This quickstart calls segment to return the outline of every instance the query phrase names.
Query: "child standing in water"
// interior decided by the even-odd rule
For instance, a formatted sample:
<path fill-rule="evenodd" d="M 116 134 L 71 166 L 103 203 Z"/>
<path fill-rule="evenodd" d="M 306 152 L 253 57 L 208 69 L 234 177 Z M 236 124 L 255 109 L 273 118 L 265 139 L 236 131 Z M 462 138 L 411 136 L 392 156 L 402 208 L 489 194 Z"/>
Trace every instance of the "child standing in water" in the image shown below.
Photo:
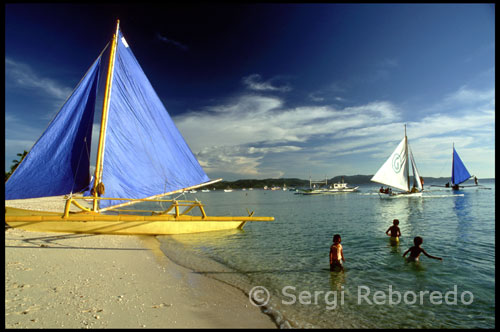
<path fill-rule="evenodd" d="M 410 252 L 410 256 L 408 257 L 408 261 L 418 261 L 419 259 L 419 255 L 422 253 L 428 257 L 433 259 L 442 260 L 442 258 L 429 255 L 424 249 L 420 247 L 423 242 L 423 239 L 418 236 L 414 238 L 414 246 L 408 249 L 403 255 L 404 258 L 406 256 L 408 252 Z"/>
<path fill-rule="evenodd" d="M 393 226 L 389 227 L 389 228 L 386 232 L 387 235 L 391 237 L 390 238 L 391 242 L 398 243 L 399 241 L 399 237 L 402 235 L 398 226 L 399 225 L 399 221 L 398 219 L 394 219 L 393 222 Z M 389 233 L 390 231 L 390 235 Z"/>
<path fill-rule="evenodd" d="M 330 248 L 330 252 L 329 256 L 330 260 L 330 271 L 343 271 L 343 266 L 342 262 L 346 262 L 343 253 L 343 249 L 341 244 L 341 237 L 338 233 L 333 236 L 333 243 L 331 247 Z"/>

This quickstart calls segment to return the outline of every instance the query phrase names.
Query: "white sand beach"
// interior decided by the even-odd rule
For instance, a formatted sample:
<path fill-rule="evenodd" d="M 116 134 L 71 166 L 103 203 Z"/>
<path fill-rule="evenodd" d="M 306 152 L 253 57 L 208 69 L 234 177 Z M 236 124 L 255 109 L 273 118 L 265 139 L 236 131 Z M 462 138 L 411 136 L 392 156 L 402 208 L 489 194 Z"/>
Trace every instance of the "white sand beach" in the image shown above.
<path fill-rule="evenodd" d="M 158 242 L 155 237 L 139 236 L 48 233 L 31 232 L 9 228 L 5 232 L 5 328 L 277 328 L 271 318 L 249 302 L 247 295 L 238 289 L 175 264 L 159 251 Z M 46 200 L 37 205 L 31 200 L 30 206 L 34 209 L 45 206 L 50 211 L 50 200 Z M 5 205 L 28 208 L 27 204 L 7 200 Z M 56 205 L 54 211 L 62 211 Z"/>

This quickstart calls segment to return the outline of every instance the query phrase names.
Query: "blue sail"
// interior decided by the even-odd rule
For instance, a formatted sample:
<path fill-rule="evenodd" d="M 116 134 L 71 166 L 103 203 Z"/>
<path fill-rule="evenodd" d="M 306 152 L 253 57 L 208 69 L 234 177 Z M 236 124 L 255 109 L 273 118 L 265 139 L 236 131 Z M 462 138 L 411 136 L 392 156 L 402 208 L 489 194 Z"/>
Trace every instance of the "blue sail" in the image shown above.
<path fill-rule="evenodd" d="M 117 198 L 142 198 L 154 196 L 210 181 L 175 125 L 120 32 L 119 31 L 110 97 L 102 169 L 102 182 L 105 187 L 105 193 L 100 197 Z M 101 208 L 122 203 L 125 201 L 103 200 L 99 203 Z"/>
<path fill-rule="evenodd" d="M 61 195 L 83 190 L 89 183 L 90 152 L 92 128 L 101 62 L 101 56 L 99 56 L 75 89 L 48 127 L 10 177 L 5 185 L 5 199 L 19 199 Z"/>
<path fill-rule="evenodd" d="M 453 154 L 452 175 L 451 180 L 452 184 L 458 185 L 459 184 L 469 179 L 471 176 L 470 174 L 463 163 L 455 149 L 453 147 Z"/>

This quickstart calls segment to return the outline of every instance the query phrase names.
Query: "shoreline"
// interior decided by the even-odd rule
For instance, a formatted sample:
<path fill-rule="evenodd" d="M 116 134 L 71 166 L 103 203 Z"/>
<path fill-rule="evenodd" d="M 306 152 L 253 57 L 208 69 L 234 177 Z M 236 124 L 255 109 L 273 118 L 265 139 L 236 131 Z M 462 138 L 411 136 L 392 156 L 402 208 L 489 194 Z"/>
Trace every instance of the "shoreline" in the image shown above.
<path fill-rule="evenodd" d="M 247 296 L 240 290 L 210 277 L 202 275 L 175 263 L 161 252 L 158 239 L 151 236 L 125 235 L 108 235 L 32 232 L 14 228 L 5 228 L 5 328 L 278 328 L 270 316 L 251 304 Z M 29 204 L 23 204 L 22 208 L 49 210 L 50 199 L 43 199 L 38 207 L 31 199 Z M 12 202 L 6 201 L 6 206 L 13 206 Z M 59 210 L 55 204 L 52 208 Z"/>

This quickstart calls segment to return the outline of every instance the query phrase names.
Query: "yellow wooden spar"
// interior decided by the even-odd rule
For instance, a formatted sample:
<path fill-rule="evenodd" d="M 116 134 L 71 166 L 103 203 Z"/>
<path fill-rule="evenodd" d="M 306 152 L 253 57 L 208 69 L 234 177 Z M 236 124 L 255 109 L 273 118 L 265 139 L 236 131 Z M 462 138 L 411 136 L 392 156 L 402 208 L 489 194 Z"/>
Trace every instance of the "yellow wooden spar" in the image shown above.
<path fill-rule="evenodd" d="M 192 186 L 174 191 L 153 196 L 145 198 L 145 200 L 153 200 L 157 198 L 169 195 L 177 194 L 194 189 L 195 189 L 213 184 L 222 181 L 222 178 L 220 178 L 215 180 L 204 183 L 197 185 Z M 127 202 L 115 205 L 105 208 L 101 208 L 99 211 L 103 212 L 111 209 L 115 209 L 121 207 L 133 204 L 135 200 L 129 200 L 129 202 Z M 123 202 L 123 199 L 119 199 L 122 200 Z"/>
<path fill-rule="evenodd" d="M 107 77 L 106 82 L 105 93 L 103 102 L 101 123 L 99 140 L 98 145 L 96 167 L 95 174 L 95 178 L 93 190 L 93 195 L 96 199 L 98 197 L 100 190 L 99 190 L 103 185 L 101 180 L 102 176 L 102 167 L 104 150 L 104 146 L 105 134 L 107 122 L 107 118 L 109 106 L 109 98 L 111 90 L 113 71 L 118 34 L 119 28 L 119 19 L 117 23 L 116 31 L 113 37 L 111 46 L 108 69 Z M 98 208 L 98 200 L 94 200 L 93 205 L 93 211 L 97 212 Z"/>

